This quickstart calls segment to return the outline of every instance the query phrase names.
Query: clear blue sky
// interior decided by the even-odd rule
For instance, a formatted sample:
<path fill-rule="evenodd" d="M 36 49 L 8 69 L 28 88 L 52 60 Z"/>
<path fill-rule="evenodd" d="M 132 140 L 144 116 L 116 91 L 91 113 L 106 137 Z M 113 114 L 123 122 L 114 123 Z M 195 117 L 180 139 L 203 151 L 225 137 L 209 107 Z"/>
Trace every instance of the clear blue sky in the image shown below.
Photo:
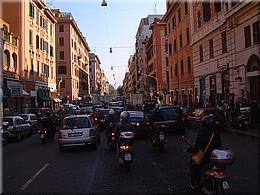
<path fill-rule="evenodd" d="M 101 61 L 101 66 L 108 78 L 110 84 L 118 86 L 121 85 L 127 68 L 129 56 L 134 53 L 135 37 L 139 24 L 141 18 L 145 17 L 149 14 L 164 14 L 166 9 L 166 0 L 106 0 L 108 7 L 101 7 L 101 2 L 104 0 L 45 0 L 48 4 L 55 8 L 59 8 L 63 11 L 71 12 L 83 34 L 86 38 L 92 52 L 96 53 Z M 113 53 L 108 52 L 111 46 L 113 49 Z M 110 71 L 113 64 L 114 70 Z M 123 48 L 113 48 L 114 47 L 125 47 Z M 115 81 L 113 75 L 113 74 L 115 74 Z M 156 3 L 156 9 L 154 8 Z"/>

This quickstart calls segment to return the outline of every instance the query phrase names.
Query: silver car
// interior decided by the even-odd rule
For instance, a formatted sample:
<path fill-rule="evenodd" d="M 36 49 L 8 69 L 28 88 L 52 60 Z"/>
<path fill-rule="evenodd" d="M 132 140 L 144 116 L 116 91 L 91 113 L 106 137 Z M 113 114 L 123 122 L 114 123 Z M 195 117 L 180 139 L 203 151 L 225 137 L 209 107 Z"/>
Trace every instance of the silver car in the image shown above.
<path fill-rule="evenodd" d="M 26 122 L 32 126 L 33 130 L 33 134 L 39 129 L 39 125 L 37 117 L 35 114 L 19 114 L 19 116 L 23 118 L 25 121 Z"/>
<path fill-rule="evenodd" d="M 72 115 L 74 116 L 69 116 L 64 118 L 61 124 L 60 131 L 59 129 L 58 139 L 60 151 L 64 151 L 66 147 L 81 146 L 86 146 L 91 145 L 96 149 L 99 136 L 99 133 L 92 121 L 88 115 Z"/>

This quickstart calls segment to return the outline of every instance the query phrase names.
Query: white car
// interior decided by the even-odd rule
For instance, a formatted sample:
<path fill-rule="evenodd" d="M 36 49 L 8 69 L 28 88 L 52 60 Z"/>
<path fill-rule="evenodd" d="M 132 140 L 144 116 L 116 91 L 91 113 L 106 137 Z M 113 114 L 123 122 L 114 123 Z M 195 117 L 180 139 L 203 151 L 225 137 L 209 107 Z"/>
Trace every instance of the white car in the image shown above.
<path fill-rule="evenodd" d="M 66 147 L 82 146 L 86 146 L 91 145 L 96 149 L 100 136 L 99 131 L 96 127 L 95 125 L 88 115 L 73 115 L 64 118 L 61 124 L 60 131 L 59 129 L 58 139 L 60 151 L 64 151 Z"/>

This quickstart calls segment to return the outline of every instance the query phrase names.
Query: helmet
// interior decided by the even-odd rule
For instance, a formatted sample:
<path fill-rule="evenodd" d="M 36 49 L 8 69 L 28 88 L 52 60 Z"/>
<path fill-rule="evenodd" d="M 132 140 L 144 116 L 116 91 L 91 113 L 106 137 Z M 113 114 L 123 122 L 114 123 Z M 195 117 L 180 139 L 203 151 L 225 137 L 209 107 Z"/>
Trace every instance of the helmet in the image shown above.
<path fill-rule="evenodd" d="M 212 115 L 206 115 L 208 116 L 204 116 L 201 121 L 201 125 L 203 128 L 203 129 L 207 130 L 206 129 L 210 131 L 214 126 L 215 125 L 215 121 Z"/>
<path fill-rule="evenodd" d="M 154 113 L 158 114 L 159 113 L 160 113 L 159 107 L 157 107 L 154 109 Z"/>
<path fill-rule="evenodd" d="M 109 115 L 114 115 L 115 113 L 116 112 L 112 109 L 109 110 Z"/>
<path fill-rule="evenodd" d="M 122 122 L 127 122 L 129 118 L 129 113 L 127 111 L 123 111 L 120 115 L 120 118 Z"/>

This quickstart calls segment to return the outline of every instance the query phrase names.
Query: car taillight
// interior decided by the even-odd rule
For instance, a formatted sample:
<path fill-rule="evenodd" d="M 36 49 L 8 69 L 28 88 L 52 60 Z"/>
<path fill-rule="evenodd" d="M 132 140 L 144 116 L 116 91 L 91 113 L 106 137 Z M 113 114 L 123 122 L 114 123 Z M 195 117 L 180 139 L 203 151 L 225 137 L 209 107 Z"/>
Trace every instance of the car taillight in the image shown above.
<path fill-rule="evenodd" d="M 149 121 L 146 120 L 142 123 L 146 126 L 150 125 L 149 124 Z"/>
<path fill-rule="evenodd" d="M 89 130 L 89 136 L 95 136 L 95 131 L 96 130 L 93 129 Z"/>
<path fill-rule="evenodd" d="M 130 148 L 127 144 L 125 147 L 125 150 L 129 150 Z"/>
<path fill-rule="evenodd" d="M 62 139 L 62 134 L 63 133 L 59 132 L 58 137 L 58 139 Z"/>
<path fill-rule="evenodd" d="M 112 131 L 111 136 L 115 136 L 115 133 L 113 132 Z"/>

